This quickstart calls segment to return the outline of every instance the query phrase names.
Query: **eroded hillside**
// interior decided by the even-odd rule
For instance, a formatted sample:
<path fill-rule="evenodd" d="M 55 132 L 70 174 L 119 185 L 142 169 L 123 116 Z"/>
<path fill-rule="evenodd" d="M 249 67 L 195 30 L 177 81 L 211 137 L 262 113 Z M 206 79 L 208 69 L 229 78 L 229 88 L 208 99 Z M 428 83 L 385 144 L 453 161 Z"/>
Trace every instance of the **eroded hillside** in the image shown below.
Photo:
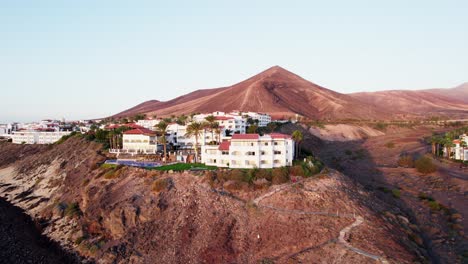
<path fill-rule="evenodd" d="M 311 263 L 411 263 L 429 258 L 419 236 L 419 229 L 398 208 L 376 199 L 372 194 L 337 171 L 326 171 L 305 179 L 293 177 L 293 181 L 275 186 L 267 179 L 260 179 L 254 184 L 221 177 L 222 172 L 203 172 L 163 173 L 134 168 L 104 168 L 98 165 L 106 158 L 100 153 L 100 145 L 73 137 L 61 144 L 48 147 L 38 147 L 37 151 L 16 150 L 25 153 L 15 162 L 0 163 L 0 194 L 11 202 L 26 210 L 29 214 L 47 224 L 44 230 L 46 234 L 66 247 L 90 259 L 105 263 L 259 263 Z M 11 148 L 11 144 L 1 143 L 2 150 Z M 2 155 L 8 155 L 6 151 L 1 151 Z"/>

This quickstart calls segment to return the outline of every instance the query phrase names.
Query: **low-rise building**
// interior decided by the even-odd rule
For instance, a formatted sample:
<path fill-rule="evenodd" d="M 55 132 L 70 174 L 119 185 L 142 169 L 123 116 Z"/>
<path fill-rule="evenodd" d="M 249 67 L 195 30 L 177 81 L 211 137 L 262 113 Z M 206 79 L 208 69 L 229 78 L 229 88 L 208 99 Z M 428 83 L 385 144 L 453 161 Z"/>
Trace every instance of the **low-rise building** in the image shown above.
<path fill-rule="evenodd" d="M 136 124 L 142 127 L 149 129 L 154 130 L 154 127 L 162 120 L 160 119 L 142 119 L 137 121 Z"/>
<path fill-rule="evenodd" d="M 122 140 L 123 142 L 123 151 L 128 153 L 143 154 L 154 154 L 157 152 L 158 148 L 157 136 L 155 132 L 151 130 L 144 128 L 136 128 L 138 129 L 129 130 L 124 132 Z"/>
<path fill-rule="evenodd" d="M 453 140 L 454 147 L 452 149 L 451 147 L 451 152 L 453 152 L 453 156 L 452 157 L 457 160 L 459 160 L 468 161 L 468 136 L 465 134 L 462 135 L 458 138 L 460 139 Z"/>
<path fill-rule="evenodd" d="M 14 131 L 11 136 L 13 143 L 18 144 L 52 144 L 56 142 L 64 136 L 70 134 L 70 131 Z"/>
<path fill-rule="evenodd" d="M 263 113 L 251 112 L 246 112 L 248 113 L 243 113 L 248 116 L 254 120 L 258 120 L 258 126 L 261 127 L 266 127 L 271 121 L 271 116 L 267 114 Z"/>
<path fill-rule="evenodd" d="M 286 166 L 291 166 L 293 161 L 295 144 L 290 135 L 277 133 L 274 133 L 261 136 L 257 134 L 234 134 L 230 140 L 227 140 L 218 145 L 205 145 L 201 147 L 201 152 L 202 162 L 208 165 L 213 166 L 235 168 L 276 168 Z"/>

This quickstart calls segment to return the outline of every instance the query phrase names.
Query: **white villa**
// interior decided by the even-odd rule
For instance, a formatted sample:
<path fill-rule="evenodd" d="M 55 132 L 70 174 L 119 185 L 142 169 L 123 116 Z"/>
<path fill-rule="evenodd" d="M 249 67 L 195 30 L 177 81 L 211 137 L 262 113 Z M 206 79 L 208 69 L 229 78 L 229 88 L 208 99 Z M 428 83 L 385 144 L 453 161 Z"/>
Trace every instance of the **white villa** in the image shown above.
<path fill-rule="evenodd" d="M 450 150 L 454 152 L 453 158 L 457 160 L 461 160 L 468 161 L 468 147 L 464 146 L 466 147 L 462 147 L 462 142 L 463 142 L 468 146 L 468 137 L 466 134 L 462 134 L 459 139 L 453 140 L 453 144 L 456 146 L 454 147 Z"/>
<path fill-rule="evenodd" d="M 274 168 L 292 165 L 295 143 L 289 135 L 274 133 L 262 136 L 255 134 L 234 134 L 231 139 L 223 142 L 219 145 L 206 145 L 201 147 L 201 152 L 202 162 L 208 165 L 221 167 L 238 168 Z"/>
<path fill-rule="evenodd" d="M 153 130 L 155 125 L 160 124 L 158 123 L 162 120 L 160 119 L 140 119 L 142 120 L 137 120 L 136 124 L 142 127 Z"/>
<path fill-rule="evenodd" d="M 64 136 L 72 133 L 68 131 L 14 131 L 11 136 L 12 140 L 12 143 L 19 144 L 53 144 Z"/>
<path fill-rule="evenodd" d="M 250 117 L 255 120 L 259 120 L 259 122 L 258 126 L 261 127 L 266 127 L 271 121 L 271 116 L 267 114 L 264 113 L 248 112 L 244 114 Z"/>
<path fill-rule="evenodd" d="M 195 136 L 189 137 L 185 137 L 187 125 L 180 125 L 176 123 L 172 123 L 167 126 L 167 131 L 169 135 L 167 138 L 167 142 L 172 144 L 181 148 L 192 148 L 195 144 Z M 198 140 L 198 145 L 200 146 L 205 145 L 213 141 L 218 141 L 222 140 L 225 136 L 225 128 L 221 127 L 221 139 L 218 139 L 219 135 L 208 130 L 204 130 L 201 134 Z"/>
<path fill-rule="evenodd" d="M 157 136 L 155 132 L 151 130 L 144 128 L 139 128 L 131 130 L 125 131 L 123 134 L 123 152 L 139 154 L 155 154 L 158 148 L 157 140 Z"/>

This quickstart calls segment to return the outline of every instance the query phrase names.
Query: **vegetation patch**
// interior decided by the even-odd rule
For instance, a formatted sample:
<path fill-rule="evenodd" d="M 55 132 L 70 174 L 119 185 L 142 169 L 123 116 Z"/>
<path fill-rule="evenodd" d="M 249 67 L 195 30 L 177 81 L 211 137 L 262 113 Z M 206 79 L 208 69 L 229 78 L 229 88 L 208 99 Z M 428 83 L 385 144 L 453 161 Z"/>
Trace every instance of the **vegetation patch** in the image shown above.
<path fill-rule="evenodd" d="M 171 171 L 169 170 L 176 171 L 195 170 L 214 170 L 218 168 L 215 166 L 208 166 L 204 164 L 200 163 L 177 163 L 175 164 L 168 165 L 157 167 L 151 168 L 147 168 L 148 170 L 167 171 Z"/>
<path fill-rule="evenodd" d="M 66 216 L 72 217 L 81 216 L 82 214 L 82 212 L 80 208 L 78 203 L 77 202 L 73 202 L 73 203 L 68 204 L 64 212 Z"/>
<path fill-rule="evenodd" d="M 395 147 L 395 143 L 393 142 L 388 142 L 384 145 L 388 148 L 394 148 Z"/>
<path fill-rule="evenodd" d="M 163 179 L 159 179 L 155 180 L 152 184 L 152 190 L 157 193 L 169 188 L 169 187 L 171 184 L 172 180 L 169 178 L 165 178 Z"/>
<path fill-rule="evenodd" d="M 414 160 L 412 156 L 408 155 L 404 155 L 399 158 L 397 163 L 399 167 L 412 168 L 414 167 Z"/>
<path fill-rule="evenodd" d="M 432 159 L 426 156 L 423 156 L 421 157 L 415 161 L 415 166 L 418 172 L 425 174 L 428 174 L 436 171 L 437 169 L 437 167 L 434 163 L 433 165 Z"/>

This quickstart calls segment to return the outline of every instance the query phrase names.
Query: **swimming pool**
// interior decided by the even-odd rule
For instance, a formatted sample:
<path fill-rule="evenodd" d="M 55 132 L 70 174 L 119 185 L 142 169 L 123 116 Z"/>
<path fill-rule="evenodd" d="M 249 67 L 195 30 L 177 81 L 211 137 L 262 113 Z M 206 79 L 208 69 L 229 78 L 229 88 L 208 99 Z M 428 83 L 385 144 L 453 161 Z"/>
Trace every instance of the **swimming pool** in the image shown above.
<path fill-rule="evenodd" d="M 106 159 L 105 164 L 112 164 L 128 166 L 137 167 L 148 168 L 153 167 L 157 167 L 161 166 L 161 163 L 155 162 L 143 161 L 125 160 L 107 160 Z"/>

